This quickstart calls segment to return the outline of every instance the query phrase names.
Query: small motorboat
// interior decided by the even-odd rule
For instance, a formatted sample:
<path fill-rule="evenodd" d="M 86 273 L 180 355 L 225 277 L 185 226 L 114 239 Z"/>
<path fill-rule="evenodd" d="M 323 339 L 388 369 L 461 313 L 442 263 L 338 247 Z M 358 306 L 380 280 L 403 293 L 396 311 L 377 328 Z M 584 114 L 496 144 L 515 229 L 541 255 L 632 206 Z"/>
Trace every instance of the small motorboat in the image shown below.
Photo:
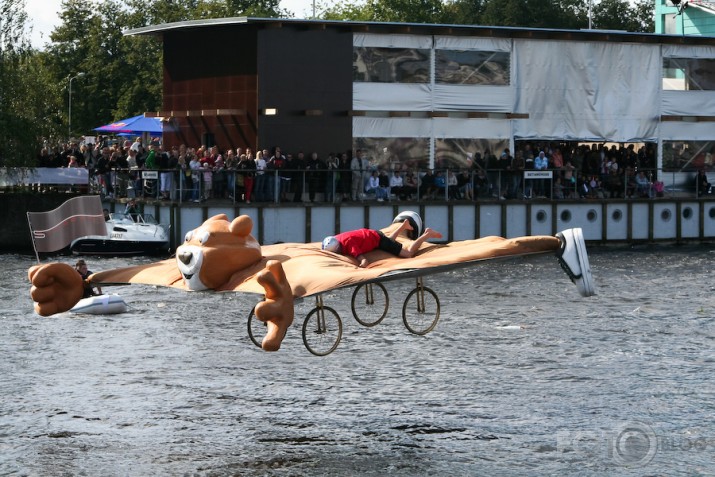
<path fill-rule="evenodd" d="M 115 314 L 127 312 L 128 307 L 122 296 L 116 294 L 109 294 L 105 295 L 97 295 L 81 299 L 70 311 L 71 313 L 94 314 Z"/>
<path fill-rule="evenodd" d="M 136 214 L 132 215 L 121 213 L 112 213 L 106 222 L 107 234 L 85 236 L 77 238 L 70 243 L 70 252 L 79 255 L 96 255 L 113 256 L 166 254 L 169 250 L 169 241 L 168 226 L 160 224 L 149 214 Z"/>

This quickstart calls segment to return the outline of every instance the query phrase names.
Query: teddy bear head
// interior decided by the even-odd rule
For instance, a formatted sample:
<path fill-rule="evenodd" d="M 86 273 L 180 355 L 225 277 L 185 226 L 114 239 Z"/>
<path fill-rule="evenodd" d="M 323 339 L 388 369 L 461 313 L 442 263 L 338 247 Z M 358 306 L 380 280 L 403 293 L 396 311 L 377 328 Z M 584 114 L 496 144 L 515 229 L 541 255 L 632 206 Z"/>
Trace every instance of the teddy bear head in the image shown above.
<path fill-rule="evenodd" d="M 177 264 L 188 290 L 195 290 L 216 289 L 227 283 L 233 274 L 255 264 L 261 260 L 262 256 L 260 244 L 251 234 L 253 224 L 250 217 L 243 215 L 230 222 L 225 214 L 221 214 L 212 217 L 205 221 L 202 225 L 186 234 L 184 243 L 177 248 L 176 253 Z"/>

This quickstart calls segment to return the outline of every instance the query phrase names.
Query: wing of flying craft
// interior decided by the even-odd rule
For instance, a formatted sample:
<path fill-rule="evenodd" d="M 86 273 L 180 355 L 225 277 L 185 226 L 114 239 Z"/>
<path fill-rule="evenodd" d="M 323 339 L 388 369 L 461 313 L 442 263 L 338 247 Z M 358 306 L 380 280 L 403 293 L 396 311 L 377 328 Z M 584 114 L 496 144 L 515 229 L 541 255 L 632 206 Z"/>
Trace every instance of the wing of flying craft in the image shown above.
<path fill-rule="evenodd" d="M 491 237 L 440 244 L 425 243 L 413 258 L 400 258 L 383 251 L 377 250 L 365 254 L 370 264 L 365 268 L 360 268 L 354 258 L 322 250 L 320 243 L 299 244 L 289 243 L 262 246 L 261 250 L 263 258 L 258 262 L 243 270 L 236 271 L 226 283 L 214 289 L 217 291 L 236 291 L 262 294 L 265 290 L 256 280 L 257 274 L 262 271 L 269 260 L 277 260 L 282 266 L 295 297 L 304 297 L 367 282 L 391 280 L 431 274 L 474 265 L 481 261 L 543 253 L 556 252 L 560 245 L 559 238 L 551 236 L 532 236 L 508 239 L 497 237 Z M 122 268 L 95 273 L 90 279 L 93 284 L 99 285 L 131 283 L 163 286 L 188 289 L 178 268 L 176 258 L 150 264 Z"/>
<path fill-rule="evenodd" d="M 294 299 L 314 295 L 320 303 L 321 293 L 336 289 L 368 283 L 427 275 L 476 264 L 481 261 L 553 252 L 583 297 L 594 294 L 590 269 L 581 229 L 569 229 L 554 236 L 536 236 L 512 238 L 490 237 L 439 244 L 422 242 L 414 257 L 404 259 L 378 249 L 364 254 L 369 266 L 360 267 L 356 259 L 324 250 L 319 243 L 300 244 L 290 243 L 262 246 L 251 236 L 252 220 L 247 216 L 241 216 L 231 221 L 221 213 L 209 219 L 196 229 L 188 232 L 184 244 L 177 248 L 176 257 L 155 263 L 109 270 L 93 274 L 88 280 L 91 285 L 126 284 L 142 284 L 172 287 L 187 290 L 211 290 L 219 292 L 242 292 L 263 294 L 265 299 L 255 307 L 255 316 L 266 324 L 268 330 L 261 343 L 263 350 L 277 351 L 294 317 Z M 70 309 L 82 296 L 83 282 L 73 268 L 66 264 L 54 263 L 31 267 L 27 275 L 33 285 L 31 292 L 37 313 L 47 316 Z M 404 243 L 409 241 L 407 234 L 422 227 L 407 228 L 404 220 L 398 216 L 395 223 L 382 230 L 384 234 Z M 331 352 L 340 340 L 340 332 L 328 351 L 315 351 L 309 344 L 304 323 L 304 341 L 311 352 L 321 355 Z M 428 332 L 438 320 L 438 312 L 431 326 L 421 332 Z M 322 336 L 326 330 L 320 328 L 316 333 Z M 321 314 L 326 310 L 321 304 L 318 308 Z"/>

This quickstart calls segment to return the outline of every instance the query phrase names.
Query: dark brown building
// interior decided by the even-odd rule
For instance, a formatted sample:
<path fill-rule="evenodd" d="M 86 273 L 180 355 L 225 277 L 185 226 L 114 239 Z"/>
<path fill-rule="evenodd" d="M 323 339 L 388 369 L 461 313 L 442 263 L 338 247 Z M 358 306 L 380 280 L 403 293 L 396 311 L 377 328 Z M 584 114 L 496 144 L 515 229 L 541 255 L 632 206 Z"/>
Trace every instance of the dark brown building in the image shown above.
<path fill-rule="evenodd" d="M 348 29 L 326 29 L 312 24 L 291 24 L 289 28 L 281 22 L 246 19 L 224 19 L 163 25 L 137 30 L 129 33 L 161 33 L 164 47 L 164 83 L 163 110 L 159 115 L 169 118 L 175 132 L 165 132 L 165 144 L 172 145 L 183 143 L 191 146 L 218 144 L 221 149 L 239 147 L 270 148 L 278 144 L 287 150 L 343 151 L 351 148 L 351 120 L 349 116 L 352 96 L 352 32 Z"/>

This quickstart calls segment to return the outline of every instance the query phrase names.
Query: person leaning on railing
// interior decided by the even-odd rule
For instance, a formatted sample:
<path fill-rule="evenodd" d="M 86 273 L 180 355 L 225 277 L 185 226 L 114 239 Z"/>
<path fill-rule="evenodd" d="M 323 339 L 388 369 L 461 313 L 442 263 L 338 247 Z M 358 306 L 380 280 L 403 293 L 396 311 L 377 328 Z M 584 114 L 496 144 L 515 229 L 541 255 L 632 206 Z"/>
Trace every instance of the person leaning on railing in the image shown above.
<path fill-rule="evenodd" d="M 338 189 L 339 195 L 343 201 L 348 201 L 351 197 L 352 174 L 350 168 L 350 161 L 347 153 L 343 153 L 340 155 L 339 174 L 339 187 Z"/>
<path fill-rule="evenodd" d="M 201 195 L 201 183 L 202 177 L 201 164 L 197 155 L 192 149 L 187 152 L 187 159 L 189 159 L 189 168 L 191 171 L 191 189 L 190 200 L 193 202 L 199 202 Z"/>
<path fill-rule="evenodd" d="M 255 161 L 249 158 L 246 154 L 242 154 L 236 168 L 237 170 L 237 184 L 240 184 L 239 190 L 241 191 L 244 199 L 247 204 L 251 204 L 251 199 L 254 182 L 254 176 L 256 169 Z M 237 198 L 241 198 L 238 192 L 237 193 Z"/>

